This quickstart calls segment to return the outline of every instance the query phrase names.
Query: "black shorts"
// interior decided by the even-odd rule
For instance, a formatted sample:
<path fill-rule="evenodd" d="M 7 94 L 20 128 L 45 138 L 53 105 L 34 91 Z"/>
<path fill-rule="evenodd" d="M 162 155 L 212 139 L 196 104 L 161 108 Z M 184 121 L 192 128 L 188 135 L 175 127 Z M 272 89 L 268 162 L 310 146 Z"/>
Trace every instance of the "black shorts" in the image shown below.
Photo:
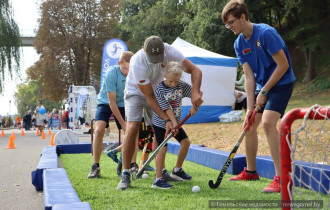
<path fill-rule="evenodd" d="M 166 137 L 165 138 L 166 129 L 153 125 L 154 130 L 156 138 L 156 140 L 159 146 L 162 142 L 163 142 Z M 174 138 L 180 143 L 183 140 L 187 138 L 188 138 L 188 137 L 183 128 L 181 127 L 179 130 L 178 136 L 177 134 Z M 168 144 L 164 145 L 167 146 L 167 145 Z"/>
<path fill-rule="evenodd" d="M 102 104 L 98 104 L 95 116 L 95 122 L 99 120 L 106 122 L 106 128 L 110 127 L 109 126 L 109 119 L 112 113 L 112 110 L 111 110 L 109 105 Z M 125 108 L 123 107 L 118 107 L 119 110 L 124 120 L 125 118 Z M 114 116 L 116 124 L 118 129 L 121 129 L 121 126 L 117 119 Z"/>

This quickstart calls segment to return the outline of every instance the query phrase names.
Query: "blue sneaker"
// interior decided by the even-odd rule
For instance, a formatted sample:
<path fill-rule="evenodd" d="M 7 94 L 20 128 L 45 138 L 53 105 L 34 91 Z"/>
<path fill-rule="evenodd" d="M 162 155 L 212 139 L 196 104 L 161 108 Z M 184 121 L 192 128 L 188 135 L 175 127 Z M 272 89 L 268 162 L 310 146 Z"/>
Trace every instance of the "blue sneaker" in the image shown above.
<path fill-rule="evenodd" d="M 172 185 L 168 183 L 162 178 L 158 179 L 159 180 L 155 179 L 152 186 L 152 188 L 168 189 L 173 188 L 173 185 Z"/>
<path fill-rule="evenodd" d="M 111 158 L 114 162 L 118 163 L 117 152 L 116 150 L 110 150 L 107 154 L 107 156 Z"/>
<path fill-rule="evenodd" d="M 178 181 L 178 180 L 171 177 L 169 173 L 168 173 L 166 169 L 162 170 L 162 175 L 163 179 L 167 182 L 174 182 Z"/>
<path fill-rule="evenodd" d="M 145 168 L 145 171 L 155 171 L 155 169 L 149 165 Z M 144 161 L 143 164 L 145 163 Z"/>
<path fill-rule="evenodd" d="M 126 172 L 125 171 L 122 175 L 122 178 L 117 187 L 117 189 L 122 190 L 124 190 L 130 187 L 131 185 L 130 177 L 130 173 Z"/>
<path fill-rule="evenodd" d="M 179 171 L 175 172 L 174 173 L 174 169 L 172 172 L 170 176 L 178 181 L 188 181 L 192 179 L 192 178 L 189 174 L 185 173 L 183 169 L 181 168 Z"/>

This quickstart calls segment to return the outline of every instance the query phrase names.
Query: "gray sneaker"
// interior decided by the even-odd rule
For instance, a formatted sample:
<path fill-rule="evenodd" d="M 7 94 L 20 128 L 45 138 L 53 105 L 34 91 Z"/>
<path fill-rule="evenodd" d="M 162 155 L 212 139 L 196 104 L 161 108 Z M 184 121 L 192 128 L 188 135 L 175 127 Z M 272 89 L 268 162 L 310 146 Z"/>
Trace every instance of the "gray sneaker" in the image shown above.
<path fill-rule="evenodd" d="M 164 180 L 164 181 L 169 182 L 173 182 L 180 181 L 176 179 L 171 177 L 170 174 L 169 175 L 166 169 L 162 171 L 162 176 Z"/>
<path fill-rule="evenodd" d="M 101 173 L 100 172 L 100 167 L 99 167 L 95 164 L 93 164 L 91 168 L 90 174 L 89 172 L 87 179 L 88 178 L 96 178 L 100 177 Z"/>
<path fill-rule="evenodd" d="M 126 172 L 125 171 L 122 175 L 122 178 L 117 187 L 117 189 L 122 190 L 124 190 L 128 188 L 128 186 L 129 188 L 131 184 L 130 177 L 130 173 Z"/>
<path fill-rule="evenodd" d="M 137 173 L 139 169 L 138 165 L 134 162 L 135 163 L 131 163 L 130 174 L 134 173 L 133 172 Z"/>

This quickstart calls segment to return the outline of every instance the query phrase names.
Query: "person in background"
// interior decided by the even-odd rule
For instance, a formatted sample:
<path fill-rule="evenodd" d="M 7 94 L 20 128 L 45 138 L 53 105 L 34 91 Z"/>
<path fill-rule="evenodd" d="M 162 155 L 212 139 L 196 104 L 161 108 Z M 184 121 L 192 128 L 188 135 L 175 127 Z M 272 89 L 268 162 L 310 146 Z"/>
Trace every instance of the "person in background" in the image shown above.
<path fill-rule="evenodd" d="M 235 105 L 234 110 L 240 110 L 244 109 L 245 113 L 247 108 L 246 97 L 246 93 L 242 91 L 234 90 L 235 101 Z"/>
<path fill-rule="evenodd" d="M 244 87 L 245 81 L 245 75 L 243 70 L 242 73 L 242 74 L 239 80 L 237 82 L 236 80 L 235 89 L 237 90 L 245 92 L 245 85 Z"/>
<path fill-rule="evenodd" d="M 39 101 L 35 111 L 36 114 L 35 119 L 36 126 L 39 130 L 40 131 L 40 135 L 41 135 L 43 130 L 44 130 L 45 124 L 47 124 L 48 114 L 47 116 L 46 112 L 44 113 L 40 113 L 41 108 L 42 109 L 45 109 L 44 106 L 43 106 L 41 101 Z"/>
<path fill-rule="evenodd" d="M 16 118 L 15 118 L 18 130 L 20 130 L 21 126 L 21 119 L 20 115 L 17 115 Z"/>

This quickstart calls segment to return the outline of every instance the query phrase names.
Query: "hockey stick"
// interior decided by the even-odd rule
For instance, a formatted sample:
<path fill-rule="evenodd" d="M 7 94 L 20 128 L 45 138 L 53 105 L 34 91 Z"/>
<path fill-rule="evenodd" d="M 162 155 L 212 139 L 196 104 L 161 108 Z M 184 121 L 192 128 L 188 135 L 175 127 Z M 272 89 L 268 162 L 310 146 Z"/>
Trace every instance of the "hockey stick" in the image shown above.
<path fill-rule="evenodd" d="M 142 157 L 141 155 L 141 160 L 139 166 L 139 171 L 142 167 L 144 158 L 146 153 L 147 147 L 149 143 L 145 143 L 143 150 Z"/>
<path fill-rule="evenodd" d="M 220 173 L 217 178 L 216 183 L 213 182 L 213 180 L 209 180 L 209 187 L 213 189 L 218 188 L 226 172 L 238 149 L 246 133 L 249 129 L 250 126 L 254 120 L 255 116 L 257 113 L 257 107 L 256 107 L 253 112 L 248 122 L 244 127 L 244 129 L 234 147 L 230 153 Z"/>
<path fill-rule="evenodd" d="M 173 133 L 170 133 L 165 139 L 157 148 L 153 153 L 143 165 L 141 169 L 139 169 L 138 173 L 132 173 L 132 179 L 135 180 L 139 178 L 141 178 L 143 173 L 146 168 L 150 163 L 156 156 L 159 152 L 165 145 L 173 135 Z M 190 114 L 188 114 L 175 128 L 175 129 L 179 129 L 187 120 L 190 116 Z"/>

